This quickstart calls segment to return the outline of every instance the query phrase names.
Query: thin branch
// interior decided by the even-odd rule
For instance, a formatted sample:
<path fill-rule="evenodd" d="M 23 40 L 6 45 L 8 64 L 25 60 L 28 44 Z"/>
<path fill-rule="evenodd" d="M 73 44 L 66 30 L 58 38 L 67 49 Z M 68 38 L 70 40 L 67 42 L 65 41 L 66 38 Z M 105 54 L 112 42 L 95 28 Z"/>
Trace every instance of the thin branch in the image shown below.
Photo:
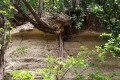
<path fill-rule="evenodd" d="M 40 22 L 40 18 L 39 17 L 32 6 L 29 4 L 27 0 L 22 0 L 25 5 L 29 10 L 32 14 L 35 19 L 38 23 Z"/>
<path fill-rule="evenodd" d="M 70 69 L 71 68 L 68 68 L 61 77 L 61 79 L 59 80 L 63 80 L 63 79 L 66 74 Z"/>
<path fill-rule="evenodd" d="M 55 34 L 55 28 L 50 26 L 41 20 L 37 14 L 36 13 L 32 6 L 25 0 L 22 0 L 24 3 L 26 7 L 27 7 L 34 17 L 38 24 L 36 27 L 40 30 L 44 31 L 42 32 L 47 32 L 53 34 Z"/>
<path fill-rule="evenodd" d="M 29 10 L 32 14 L 37 22 L 37 23 L 41 25 L 41 27 L 48 28 L 52 30 L 54 30 L 54 28 L 49 26 L 49 25 L 42 21 L 35 11 L 33 7 L 25 0 L 21 0 L 23 1 L 25 5 Z"/>
<path fill-rule="evenodd" d="M 24 12 L 14 1 L 16 0 L 13 0 L 13 6 L 25 17 L 28 21 L 34 25 L 38 24 Z"/>
<path fill-rule="evenodd" d="M 53 30 L 47 27 L 39 27 L 44 25 L 39 24 L 33 20 L 32 18 L 29 17 L 19 6 L 14 3 L 15 1 L 13 0 L 13 6 L 31 23 L 38 29 L 42 31 L 47 33 L 55 34 L 55 32 Z M 42 22 L 41 22 L 42 23 Z M 44 26 L 45 26 L 45 25 Z"/>
<path fill-rule="evenodd" d="M 3 33 L 3 40 L 2 38 L 3 42 L 1 49 L 1 50 L 5 51 L 7 47 L 9 42 L 7 41 L 7 37 L 6 30 L 7 32 L 7 27 L 4 22 L 3 30 L 4 28 Z M 7 20 L 4 16 L 5 23 Z"/>
<path fill-rule="evenodd" d="M 21 0 L 13 0 L 13 4 L 14 3 L 17 5 L 19 5 L 20 1 Z"/>

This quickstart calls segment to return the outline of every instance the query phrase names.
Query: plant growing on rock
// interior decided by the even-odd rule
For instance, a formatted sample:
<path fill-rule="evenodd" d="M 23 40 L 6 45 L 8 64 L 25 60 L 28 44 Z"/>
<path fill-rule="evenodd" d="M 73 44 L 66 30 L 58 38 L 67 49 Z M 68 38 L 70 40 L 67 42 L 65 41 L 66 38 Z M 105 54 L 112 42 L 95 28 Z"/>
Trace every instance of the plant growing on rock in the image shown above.
<path fill-rule="evenodd" d="M 27 53 L 27 47 L 21 47 L 16 49 L 16 53 L 20 54 L 24 54 Z"/>
<path fill-rule="evenodd" d="M 14 71 L 16 72 L 11 72 L 10 75 L 11 75 L 13 80 L 34 80 L 34 74 L 32 72 L 26 71 Z"/>

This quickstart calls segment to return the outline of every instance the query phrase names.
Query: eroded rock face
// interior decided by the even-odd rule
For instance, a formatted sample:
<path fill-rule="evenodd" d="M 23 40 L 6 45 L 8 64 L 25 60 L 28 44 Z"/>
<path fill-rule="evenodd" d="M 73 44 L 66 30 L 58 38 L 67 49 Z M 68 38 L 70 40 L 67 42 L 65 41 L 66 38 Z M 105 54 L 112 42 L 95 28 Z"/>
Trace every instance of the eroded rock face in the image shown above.
<path fill-rule="evenodd" d="M 58 51 L 57 47 L 56 36 L 51 34 L 46 34 L 36 29 L 34 29 L 31 31 L 29 31 L 19 32 L 20 29 L 18 28 L 19 29 L 18 31 L 13 33 L 12 36 L 12 38 L 5 55 L 6 61 L 6 72 L 9 72 L 17 70 L 26 70 L 34 71 L 34 70 L 42 68 L 46 66 L 47 55 L 59 56 L 58 55 Z M 70 55 L 76 55 L 80 50 L 80 46 L 87 46 L 91 52 L 95 47 L 97 45 L 101 45 L 102 42 L 98 38 L 100 33 L 93 32 L 87 31 L 82 33 L 81 33 L 73 36 L 69 42 L 64 42 L 64 57 Z M 111 58 L 109 55 L 107 62 L 103 64 L 101 63 L 99 64 L 104 72 L 107 74 L 114 72 L 120 72 L 120 63 L 119 59 L 111 59 Z M 22 54 L 16 51 L 20 48 L 23 48 L 24 46 L 27 51 L 26 53 Z M 69 80 L 74 77 L 71 73 L 67 73 L 66 78 Z M 86 75 L 90 72 L 93 71 L 93 68 L 89 68 L 89 69 L 82 73 L 85 75 Z M 36 77 L 36 78 L 40 78 L 41 76 L 37 74 Z M 112 66 L 114 66 L 115 65 L 114 69 Z M 107 68 L 109 65 L 109 69 Z"/>

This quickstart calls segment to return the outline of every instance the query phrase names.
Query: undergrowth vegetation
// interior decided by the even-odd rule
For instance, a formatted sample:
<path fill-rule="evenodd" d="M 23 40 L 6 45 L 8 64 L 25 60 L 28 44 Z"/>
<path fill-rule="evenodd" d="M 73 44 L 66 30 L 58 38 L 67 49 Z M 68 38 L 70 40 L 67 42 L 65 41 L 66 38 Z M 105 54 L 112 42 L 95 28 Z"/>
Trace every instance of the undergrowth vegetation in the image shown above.
<path fill-rule="evenodd" d="M 107 53 L 112 54 L 113 57 L 120 57 L 120 36 L 118 33 L 118 37 L 113 37 L 113 34 L 112 33 L 108 34 L 104 33 L 100 36 L 108 39 L 106 43 L 105 43 L 101 46 L 97 46 L 96 49 L 97 47 L 97 52 L 100 53 L 99 56 L 101 59 L 101 60 L 105 60 L 105 56 Z"/>
<path fill-rule="evenodd" d="M 28 50 L 27 51 L 27 47 L 19 47 L 21 48 L 17 48 L 16 51 L 17 54 L 26 54 Z"/>
<path fill-rule="evenodd" d="M 14 71 L 16 72 L 11 72 L 10 75 L 12 75 L 12 79 L 15 80 L 34 80 L 34 74 L 32 72 L 28 71 Z"/>
<path fill-rule="evenodd" d="M 62 62 L 60 58 L 57 58 L 52 56 L 48 56 L 47 60 L 47 64 L 45 68 L 39 69 L 33 72 L 25 71 L 18 71 L 12 72 L 10 73 L 14 80 L 19 80 L 17 79 L 24 80 L 34 80 L 35 75 L 36 73 L 42 75 L 42 78 L 39 80 L 63 80 L 67 79 L 65 78 L 68 73 L 72 73 L 72 75 L 74 75 L 73 79 L 80 80 L 112 80 L 112 78 L 116 75 L 115 73 L 111 73 L 111 75 L 104 75 L 104 72 L 102 72 L 99 70 L 99 66 L 97 66 L 98 68 L 97 67 L 95 72 L 93 72 L 87 73 L 87 76 L 84 76 L 82 73 L 88 69 L 88 68 L 93 67 L 97 64 L 92 63 L 95 65 L 91 65 L 91 63 L 89 61 L 89 54 L 91 54 L 88 50 L 87 48 L 82 46 L 81 49 L 81 51 L 76 55 L 78 56 L 74 57 L 69 56 L 65 59 Z M 62 69 L 59 69 L 60 68 Z"/>

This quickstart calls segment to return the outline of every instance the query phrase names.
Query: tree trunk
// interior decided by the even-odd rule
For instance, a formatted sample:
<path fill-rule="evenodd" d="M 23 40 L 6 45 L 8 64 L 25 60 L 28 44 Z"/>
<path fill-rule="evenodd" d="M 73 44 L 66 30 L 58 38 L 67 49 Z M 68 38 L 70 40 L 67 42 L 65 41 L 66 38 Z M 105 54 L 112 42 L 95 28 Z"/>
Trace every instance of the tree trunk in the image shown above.
<path fill-rule="evenodd" d="M 43 6 L 43 0 L 39 0 L 38 14 L 40 18 L 41 18 Z"/>
<path fill-rule="evenodd" d="M 76 0 L 72 0 L 71 3 L 71 8 L 74 9 L 75 9 L 76 5 Z"/>
<path fill-rule="evenodd" d="M 53 4 L 52 2 L 54 8 L 55 4 L 55 0 L 53 0 Z"/>
<path fill-rule="evenodd" d="M 76 0 L 76 6 L 79 6 L 80 2 L 80 0 Z"/>
<path fill-rule="evenodd" d="M 80 0 L 72 0 L 71 3 L 71 8 L 74 9 L 78 6 L 79 6 L 80 2 Z"/>
<path fill-rule="evenodd" d="M 1 39 L 0 40 L 1 49 L 0 47 L 0 80 L 3 80 L 4 76 L 4 57 L 5 51 L 7 47 L 9 40 L 7 40 L 7 33 L 6 35 L 7 27 L 5 24 L 5 23 L 7 19 L 1 14 L 0 13 L 1 16 L 0 17 L 2 20 L 3 21 L 2 24 L 1 28 L 4 30 L 0 31 L 1 35 L 0 36 Z M 1 23 L 1 22 L 0 21 L 0 23 Z"/>
<path fill-rule="evenodd" d="M 5 52 L 6 51 L 2 50 L 0 52 L 0 80 L 3 80 L 4 76 L 4 56 Z"/>

